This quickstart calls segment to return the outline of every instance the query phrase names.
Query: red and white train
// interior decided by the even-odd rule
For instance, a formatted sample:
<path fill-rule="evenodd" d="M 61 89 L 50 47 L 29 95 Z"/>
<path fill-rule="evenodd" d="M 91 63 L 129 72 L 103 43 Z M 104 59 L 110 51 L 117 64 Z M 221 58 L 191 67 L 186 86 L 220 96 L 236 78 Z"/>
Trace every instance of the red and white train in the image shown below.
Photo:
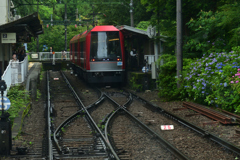
<path fill-rule="evenodd" d="M 110 25 L 104 26 L 97 26 L 81 34 L 75 36 L 71 39 L 70 44 L 70 59 L 72 63 L 72 67 L 75 73 L 77 74 L 89 83 L 122 83 L 124 80 L 125 65 L 124 48 L 124 37 L 121 31 L 115 27 Z"/>

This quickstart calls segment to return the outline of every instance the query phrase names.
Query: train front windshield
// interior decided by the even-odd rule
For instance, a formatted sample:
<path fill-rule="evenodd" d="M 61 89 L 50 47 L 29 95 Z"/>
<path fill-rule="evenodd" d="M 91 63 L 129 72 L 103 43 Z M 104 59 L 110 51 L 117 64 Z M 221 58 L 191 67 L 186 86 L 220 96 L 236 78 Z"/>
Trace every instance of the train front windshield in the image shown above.
<path fill-rule="evenodd" d="M 121 49 L 119 36 L 119 32 L 111 31 L 108 32 L 92 32 L 91 35 L 91 44 L 90 53 L 91 61 L 117 61 L 121 60 L 122 56 L 121 53 Z"/>

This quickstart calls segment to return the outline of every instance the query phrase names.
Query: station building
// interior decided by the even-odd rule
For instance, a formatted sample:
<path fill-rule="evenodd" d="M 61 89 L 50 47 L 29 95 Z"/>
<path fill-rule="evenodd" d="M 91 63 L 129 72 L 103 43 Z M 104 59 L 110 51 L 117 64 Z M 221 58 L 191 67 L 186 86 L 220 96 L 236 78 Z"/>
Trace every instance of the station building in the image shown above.
<path fill-rule="evenodd" d="M 3 74 L 9 63 L 9 62 L 12 58 L 12 53 L 16 46 L 16 43 L 27 43 L 31 42 L 32 37 L 36 38 L 38 35 L 43 33 L 43 29 L 41 21 L 39 16 L 37 12 L 31 14 L 24 17 L 22 17 L 18 15 L 14 15 L 14 14 L 10 9 L 14 7 L 10 0 L 1 0 L 0 7 L 0 37 L 1 35 L 0 42 L 0 63 L 1 75 Z"/>

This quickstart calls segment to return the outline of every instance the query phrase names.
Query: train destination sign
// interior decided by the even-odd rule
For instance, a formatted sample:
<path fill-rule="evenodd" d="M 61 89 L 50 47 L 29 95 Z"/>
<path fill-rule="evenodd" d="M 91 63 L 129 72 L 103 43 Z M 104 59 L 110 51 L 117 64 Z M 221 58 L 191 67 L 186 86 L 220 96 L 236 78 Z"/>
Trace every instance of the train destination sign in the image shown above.
<path fill-rule="evenodd" d="M 5 110 L 8 110 L 10 108 L 11 104 L 10 100 L 6 97 L 4 95 L 3 100 L 3 107 L 2 106 L 2 98 L 0 95 L 0 110 L 2 110 L 2 107 L 4 111 Z"/>

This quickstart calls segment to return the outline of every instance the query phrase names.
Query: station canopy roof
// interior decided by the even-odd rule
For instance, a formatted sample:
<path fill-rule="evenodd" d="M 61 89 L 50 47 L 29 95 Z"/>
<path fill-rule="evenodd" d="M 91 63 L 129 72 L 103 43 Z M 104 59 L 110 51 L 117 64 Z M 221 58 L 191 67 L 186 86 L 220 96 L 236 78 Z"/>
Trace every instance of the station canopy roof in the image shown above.
<path fill-rule="evenodd" d="M 122 26 L 117 26 L 118 29 L 122 31 L 125 36 L 137 35 L 148 36 L 146 31 L 138 29 L 137 28 L 125 25 L 120 25 Z"/>
<path fill-rule="evenodd" d="M 0 33 L 16 33 L 17 42 L 25 42 L 23 43 L 31 42 L 31 37 L 37 37 L 37 35 L 43 34 L 43 31 L 42 22 L 40 19 L 40 17 L 37 12 L 34 13 L 29 15 L 13 21 L 2 25 L 0 25 Z"/>
<path fill-rule="evenodd" d="M 143 36 L 145 38 L 149 38 L 148 35 L 147 31 L 135 28 L 136 27 L 132 27 L 127 25 L 120 25 L 122 26 L 117 26 L 118 29 L 123 32 L 123 33 L 126 39 L 127 38 L 134 36 Z M 167 37 L 166 36 L 162 36 L 162 34 L 160 40 L 162 41 L 166 41 L 163 39 Z"/>

